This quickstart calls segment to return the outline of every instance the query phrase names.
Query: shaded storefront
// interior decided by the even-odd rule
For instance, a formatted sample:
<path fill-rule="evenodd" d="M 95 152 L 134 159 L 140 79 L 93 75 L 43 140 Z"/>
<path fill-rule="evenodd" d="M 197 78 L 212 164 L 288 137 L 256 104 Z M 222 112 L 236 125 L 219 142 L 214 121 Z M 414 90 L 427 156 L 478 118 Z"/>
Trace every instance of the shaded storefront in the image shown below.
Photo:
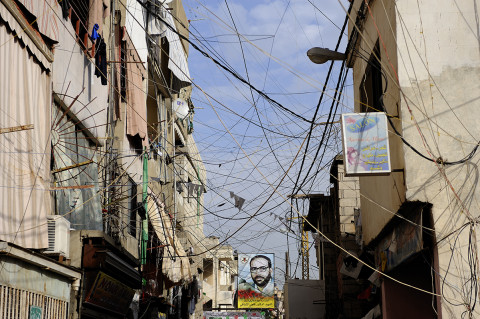
<path fill-rule="evenodd" d="M 141 289 L 142 285 L 142 280 L 138 268 L 138 261 L 126 251 L 117 250 L 108 237 L 97 237 L 96 231 L 81 231 L 83 239 L 82 266 L 84 274 L 83 280 L 81 310 L 81 318 L 133 318 L 139 305 L 135 305 L 134 298 L 137 289 Z"/>
<path fill-rule="evenodd" d="M 69 317 L 75 302 L 75 297 L 78 293 L 80 284 L 81 272 L 74 268 L 64 265 L 45 256 L 6 242 L 0 242 L 0 265 L 1 269 L 0 276 L 0 317 L 5 319 L 14 318 L 32 318 L 32 314 L 39 314 L 41 318 L 63 319 Z"/>
<path fill-rule="evenodd" d="M 438 255 L 433 228 L 432 210 L 432 204 L 418 201 L 407 201 L 402 204 L 397 213 L 383 229 L 380 234 L 365 248 L 375 250 L 375 268 L 391 277 L 381 276 L 376 272 L 369 278 L 372 283 L 381 289 L 381 307 L 384 318 L 405 318 L 409 317 L 434 318 L 440 318 L 441 314 L 439 289 L 440 281 L 438 274 Z"/>

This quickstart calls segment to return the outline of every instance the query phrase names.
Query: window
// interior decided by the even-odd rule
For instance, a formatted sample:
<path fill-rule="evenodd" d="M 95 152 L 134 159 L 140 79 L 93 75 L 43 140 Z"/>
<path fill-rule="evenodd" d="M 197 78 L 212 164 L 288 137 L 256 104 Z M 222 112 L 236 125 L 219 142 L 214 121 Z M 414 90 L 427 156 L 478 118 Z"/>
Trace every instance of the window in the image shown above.
<path fill-rule="evenodd" d="M 95 48 L 93 44 L 89 39 L 87 27 L 88 21 L 89 12 L 88 3 L 81 1 L 71 1 L 69 15 L 76 34 L 78 43 L 81 45 L 82 49 L 86 51 L 90 48 L 90 49 Z M 93 57 L 94 52 L 90 52 Z"/>
<path fill-rule="evenodd" d="M 175 134 L 175 147 L 184 147 L 185 145 L 185 144 L 182 137 L 180 132 L 176 129 L 174 130 Z"/>
<path fill-rule="evenodd" d="M 382 77 L 380 56 L 379 43 L 378 40 L 369 59 L 362 82 L 360 86 L 360 112 L 376 112 L 383 111 L 383 107 L 380 103 L 380 99 L 383 93 Z"/>
<path fill-rule="evenodd" d="M 87 135 L 89 128 L 84 127 L 79 121 L 72 118 L 75 114 L 69 113 L 66 105 L 54 93 L 54 103 L 52 108 L 51 149 L 51 167 L 53 183 L 57 189 L 53 193 L 56 214 L 64 215 L 71 223 L 72 228 L 78 230 L 103 230 L 100 196 L 95 196 L 99 190 L 99 181 L 97 145 L 93 141 L 92 135 Z"/>
<path fill-rule="evenodd" d="M 137 205 L 138 207 L 137 198 L 137 185 L 133 180 L 129 178 L 129 189 L 128 193 L 129 201 L 129 234 L 133 236 L 134 237 L 136 237 L 137 223 Z"/>

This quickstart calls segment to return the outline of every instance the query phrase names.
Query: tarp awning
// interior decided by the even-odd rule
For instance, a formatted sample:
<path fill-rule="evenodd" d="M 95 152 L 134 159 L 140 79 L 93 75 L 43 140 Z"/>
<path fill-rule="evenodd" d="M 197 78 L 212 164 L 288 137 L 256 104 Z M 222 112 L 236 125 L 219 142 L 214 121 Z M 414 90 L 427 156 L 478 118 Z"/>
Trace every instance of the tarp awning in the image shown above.
<path fill-rule="evenodd" d="M 0 4 L 0 82 L 0 128 L 6 129 L 31 125 L 32 129 L 21 130 L 0 134 L 0 144 L 2 148 L 0 155 L 0 221 L 0 240 L 11 242 L 26 248 L 33 248 L 37 249 L 48 248 L 47 215 L 51 213 L 50 178 L 50 164 L 51 144 L 50 137 L 51 119 L 50 115 L 52 98 L 52 81 L 46 70 L 41 67 L 43 63 L 49 64 L 41 54 L 36 55 L 36 49 L 27 36 L 19 39 L 22 32 L 19 25 L 3 4 Z M 30 50 L 24 47 L 20 42 L 25 43 Z"/>
<path fill-rule="evenodd" d="M 56 0 L 19 0 L 20 3 L 32 14 L 36 17 L 35 22 L 38 26 L 39 31 L 45 36 L 55 41 L 58 41 L 59 35 L 59 28 L 60 22 L 55 11 L 55 10 L 59 10 L 59 5 Z"/>
<path fill-rule="evenodd" d="M 179 80 L 186 82 L 191 83 L 187 60 L 180 38 L 177 33 L 167 28 L 166 37 L 169 43 L 169 58 L 168 67 Z M 166 21 L 171 26 L 175 29 L 175 24 L 173 18 L 171 14 L 167 14 Z"/>
<path fill-rule="evenodd" d="M 0 21 L 4 21 L 8 24 L 8 28 L 13 32 L 4 38 L 6 39 L 2 42 L 2 46 L 4 46 L 14 38 L 18 38 L 27 46 L 30 51 L 41 64 L 45 69 L 51 69 L 51 63 L 53 60 L 53 54 L 50 52 L 48 53 L 49 57 L 47 58 L 44 53 L 49 51 L 45 44 L 40 44 L 45 52 L 41 51 L 30 37 L 28 32 L 26 32 L 25 27 L 24 28 L 8 10 L 18 10 L 15 8 L 7 8 L 4 4 L 0 3 Z M 38 43 L 41 43 L 40 37 L 38 37 Z M 25 20 L 24 24 L 28 25 Z"/>

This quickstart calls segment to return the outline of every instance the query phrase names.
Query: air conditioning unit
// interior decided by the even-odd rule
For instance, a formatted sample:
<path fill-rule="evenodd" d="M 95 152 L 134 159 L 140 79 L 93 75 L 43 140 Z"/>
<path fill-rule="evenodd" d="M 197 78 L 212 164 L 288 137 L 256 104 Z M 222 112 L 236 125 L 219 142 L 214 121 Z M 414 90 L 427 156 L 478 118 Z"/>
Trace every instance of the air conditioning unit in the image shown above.
<path fill-rule="evenodd" d="M 70 222 L 62 216 L 58 215 L 47 215 L 48 231 L 48 248 L 44 253 L 49 254 L 61 255 L 65 257 L 65 258 L 69 258 L 70 238 Z"/>

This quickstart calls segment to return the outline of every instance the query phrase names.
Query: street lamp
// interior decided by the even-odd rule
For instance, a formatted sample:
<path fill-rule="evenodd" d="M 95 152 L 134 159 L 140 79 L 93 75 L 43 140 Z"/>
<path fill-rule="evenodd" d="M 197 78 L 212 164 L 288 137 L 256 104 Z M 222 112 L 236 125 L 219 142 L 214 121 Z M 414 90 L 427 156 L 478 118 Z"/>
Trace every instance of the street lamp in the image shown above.
<path fill-rule="evenodd" d="M 330 60 L 345 60 L 346 56 L 344 53 L 342 53 L 334 51 L 324 48 L 323 48 L 316 47 L 312 48 L 307 51 L 307 55 L 312 62 L 316 64 L 322 64 Z"/>

